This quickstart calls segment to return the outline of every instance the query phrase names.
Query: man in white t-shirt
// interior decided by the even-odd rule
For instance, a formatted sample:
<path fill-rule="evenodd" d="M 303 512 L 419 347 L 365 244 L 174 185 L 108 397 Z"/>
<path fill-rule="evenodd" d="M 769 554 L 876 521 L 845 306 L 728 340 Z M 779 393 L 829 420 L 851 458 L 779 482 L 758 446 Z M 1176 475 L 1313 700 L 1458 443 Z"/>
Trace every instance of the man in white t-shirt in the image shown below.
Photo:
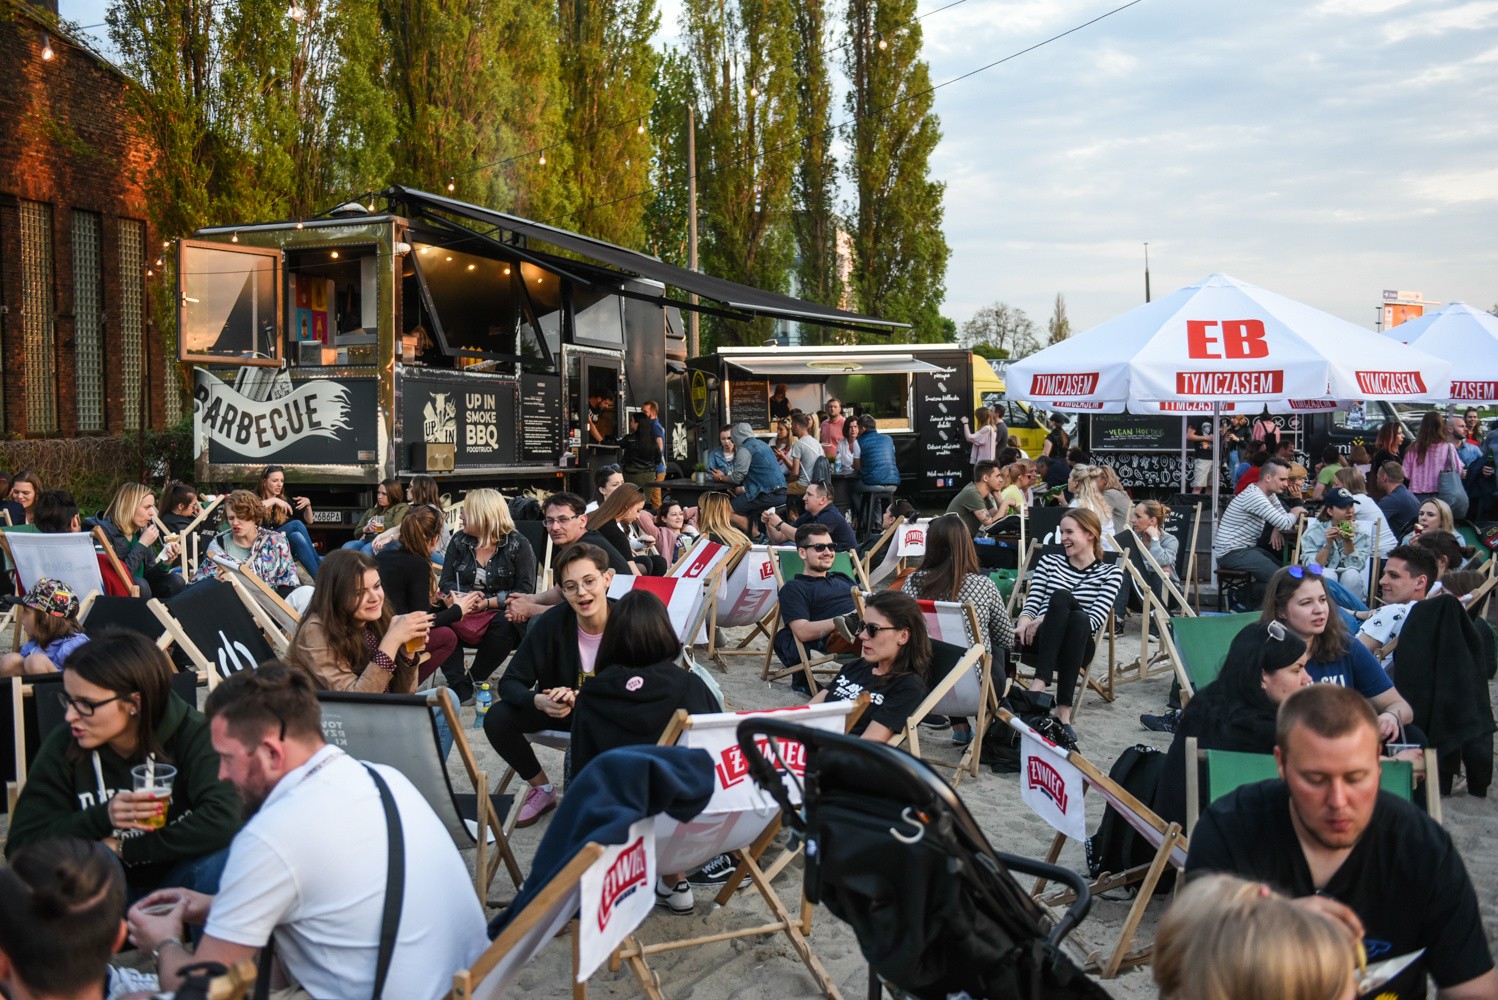
<path fill-rule="evenodd" d="M 1400 632 L 1414 603 L 1424 599 L 1440 586 L 1436 579 L 1438 567 L 1434 558 L 1428 551 L 1413 545 L 1400 545 L 1393 550 L 1386 561 L 1380 580 L 1380 590 L 1385 602 L 1376 610 L 1358 613 L 1357 617 L 1365 619 L 1357 634 L 1357 639 L 1377 655 Z M 1392 664 L 1393 656 L 1391 652 L 1381 658 L 1385 670 Z"/>
<path fill-rule="evenodd" d="M 297 988 L 277 997 L 368 997 L 374 993 L 387 880 L 389 836 L 385 808 L 369 767 L 323 741 L 320 709 L 311 677 L 303 671 L 273 664 L 226 679 L 209 695 L 206 706 L 213 748 L 220 756 L 220 777 L 234 784 L 252 815 L 233 842 L 216 897 L 179 889 L 161 889 L 139 902 L 128 915 L 133 940 L 156 959 L 162 989 L 175 989 L 182 980 L 180 969 L 192 962 L 253 960 L 272 938 L 279 967 Z M 382 996 L 438 1000 L 448 993 L 454 972 L 471 965 L 487 944 L 485 920 L 461 856 L 420 792 L 395 768 L 373 765 L 388 787 L 400 820 L 405 870 L 399 924 Z M 184 924 L 207 924 L 195 952 L 184 945 Z M 174 904 L 165 915 L 146 912 L 160 904 Z"/>

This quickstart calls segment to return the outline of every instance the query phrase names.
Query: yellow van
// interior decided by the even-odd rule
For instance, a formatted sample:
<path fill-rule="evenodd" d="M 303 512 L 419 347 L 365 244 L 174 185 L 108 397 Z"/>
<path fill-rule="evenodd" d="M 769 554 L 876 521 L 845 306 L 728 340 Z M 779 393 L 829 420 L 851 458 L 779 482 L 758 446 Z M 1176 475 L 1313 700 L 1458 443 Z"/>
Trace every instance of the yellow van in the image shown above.
<path fill-rule="evenodd" d="M 1020 449 L 1030 458 L 1040 456 L 1044 441 L 1050 429 L 1047 416 L 1026 402 L 1007 399 L 1007 387 L 1003 378 L 994 371 L 981 356 L 974 355 L 973 364 L 975 397 L 981 398 L 986 406 L 1000 406 L 1011 436 L 1018 438 Z"/>

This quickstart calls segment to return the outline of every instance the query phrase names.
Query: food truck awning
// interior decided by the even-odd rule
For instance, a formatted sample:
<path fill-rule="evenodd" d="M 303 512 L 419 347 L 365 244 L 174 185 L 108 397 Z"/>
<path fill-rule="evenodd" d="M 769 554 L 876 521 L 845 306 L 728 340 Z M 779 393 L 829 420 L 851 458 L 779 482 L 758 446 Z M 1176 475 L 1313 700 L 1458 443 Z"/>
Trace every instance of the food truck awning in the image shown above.
<path fill-rule="evenodd" d="M 789 296 L 759 289 L 673 265 L 639 252 L 537 222 L 449 198 L 395 185 L 385 190 L 386 197 L 414 208 L 427 208 L 500 229 L 576 254 L 581 258 L 695 294 L 742 314 L 772 316 L 810 323 L 855 329 L 873 326 L 886 329 L 909 328 L 909 324 L 856 314 Z M 662 300 L 685 309 L 695 308 L 691 303 L 662 296 Z"/>
<path fill-rule="evenodd" d="M 880 374 L 942 372 L 948 369 L 905 355 L 887 355 L 856 358 L 830 358 L 825 355 L 813 357 L 786 357 L 781 354 L 724 356 L 724 361 L 732 368 L 752 376 L 762 376 L 824 378 L 829 375 L 848 374 Z"/>

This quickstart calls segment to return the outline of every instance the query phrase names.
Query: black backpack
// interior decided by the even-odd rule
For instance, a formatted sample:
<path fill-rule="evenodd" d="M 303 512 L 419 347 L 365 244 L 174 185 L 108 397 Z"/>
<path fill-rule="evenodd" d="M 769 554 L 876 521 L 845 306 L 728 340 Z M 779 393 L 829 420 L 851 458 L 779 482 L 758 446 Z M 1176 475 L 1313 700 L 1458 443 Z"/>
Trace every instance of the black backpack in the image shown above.
<path fill-rule="evenodd" d="M 1095 879 L 1104 872 L 1118 874 L 1151 862 L 1156 850 L 1115 810 L 1109 805 L 1097 830 L 1086 842 L 1086 855 L 1089 874 Z M 1139 744 L 1125 750 L 1109 771 L 1109 777 L 1142 802 L 1152 802 L 1164 770 L 1166 754 L 1151 746 Z M 1167 869 L 1159 884 L 1159 891 L 1169 892 L 1174 882 L 1174 869 Z"/>
<path fill-rule="evenodd" d="M 1000 702 L 1001 706 L 1050 741 L 1069 750 L 1078 750 L 1077 745 L 1062 727 L 1058 719 L 1049 714 L 1054 702 L 1053 696 L 1043 692 L 1032 692 L 1014 687 Z M 1020 734 L 1011 726 L 996 720 L 985 732 L 980 754 L 980 764 L 989 766 L 994 773 L 1019 773 L 1021 766 Z"/>

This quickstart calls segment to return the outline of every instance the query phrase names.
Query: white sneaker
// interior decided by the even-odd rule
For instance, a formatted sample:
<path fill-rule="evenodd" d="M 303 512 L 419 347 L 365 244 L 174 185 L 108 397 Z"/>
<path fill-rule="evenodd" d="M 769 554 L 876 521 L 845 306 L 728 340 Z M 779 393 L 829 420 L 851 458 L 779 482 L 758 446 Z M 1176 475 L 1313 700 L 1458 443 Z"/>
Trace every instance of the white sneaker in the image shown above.
<path fill-rule="evenodd" d="M 655 889 L 656 905 L 669 908 L 675 914 L 688 915 L 694 911 L 695 898 L 688 883 L 684 880 L 678 881 L 673 887 L 663 879 L 658 877 Z"/>

